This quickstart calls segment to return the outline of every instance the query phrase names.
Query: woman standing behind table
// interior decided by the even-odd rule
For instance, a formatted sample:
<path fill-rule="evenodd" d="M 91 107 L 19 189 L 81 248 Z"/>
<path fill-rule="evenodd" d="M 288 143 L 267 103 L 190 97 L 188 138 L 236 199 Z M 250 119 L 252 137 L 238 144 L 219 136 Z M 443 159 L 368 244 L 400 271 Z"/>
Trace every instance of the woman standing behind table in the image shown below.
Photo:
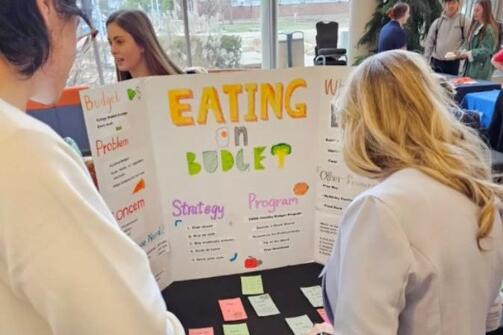
<path fill-rule="evenodd" d="M 143 11 L 137 10 L 120 10 L 110 15 L 106 22 L 109 43 L 111 48 L 111 52 L 115 60 L 117 76 L 118 81 L 147 76 L 181 74 L 185 72 L 175 64 L 164 51 L 157 38 L 153 27 L 148 17 Z"/>
<path fill-rule="evenodd" d="M 491 58 L 498 46 L 497 45 L 499 30 L 496 22 L 492 13 L 492 6 L 490 0 L 477 0 L 474 5 L 473 12 L 473 16 L 468 35 L 468 40 L 466 45 L 466 49 L 457 53 L 458 57 L 465 60 L 465 65 L 463 75 L 477 79 L 488 80 L 491 78 L 494 68 L 491 63 Z"/>
<path fill-rule="evenodd" d="M 408 4 L 400 2 L 397 2 L 387 13 L 391 20 L 385 25 L 382 28 L 379 35 L 378 52 L 397 49 L 406 49 L 407 37 L 405 30 L 403 28 L 410 16 L 410 8 Z"/>

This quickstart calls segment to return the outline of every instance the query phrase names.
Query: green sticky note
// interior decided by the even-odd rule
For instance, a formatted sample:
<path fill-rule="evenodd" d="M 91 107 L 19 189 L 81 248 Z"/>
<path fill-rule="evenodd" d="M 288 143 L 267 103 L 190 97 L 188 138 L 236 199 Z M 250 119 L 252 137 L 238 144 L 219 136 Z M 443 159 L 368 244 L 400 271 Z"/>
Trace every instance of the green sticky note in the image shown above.
<path fill-rule="evenodd" d="M 297 317 L 285 318 L 285 319 L 288 325 L 294 334 L 295 335 L 307 335 L 314 325 L 307 315 L 302 315 Z"/>
<path fill-rule="evenodd" d="M 246 323 L 242 323 L 238 324 L 224 324 L 223 327 L 224 335 L 250 335 L 248 329 L 248 328 Z"/>
<path fill-rule="evenodd" d="M 262 295 L 250 296 L 248 298 L 252 306 L 259 317 L 274 315 L 280 314 L 280 313 L 269 294 L 264 294 Z"/>
<path fill-rule="evenodd" d="M 263 294 L 264 292 L 263 286 L 262 279 L 261 275 L 257 275 L 255 276 L 242 276 L 241 279 L 242 294 L 245 295 L 254 295 Z"/>
<path fill-rule="evenodd" d="M 300 288 L 303 293 L 309 301 L 313 307 L 323 307 L 322 289 L 321 286 L 317 285 L 316 286 L 308 287 L 302 287 Z"/>

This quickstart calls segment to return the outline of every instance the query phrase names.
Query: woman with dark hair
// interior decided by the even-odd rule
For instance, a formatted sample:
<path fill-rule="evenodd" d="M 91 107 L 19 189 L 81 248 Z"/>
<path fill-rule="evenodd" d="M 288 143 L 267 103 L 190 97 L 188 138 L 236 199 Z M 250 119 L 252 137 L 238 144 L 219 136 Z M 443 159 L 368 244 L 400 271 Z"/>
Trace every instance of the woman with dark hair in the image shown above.
<path fill-rule="evenodd" d="M 407 37 L 406 33 L 403 28 L 410 16 L 410 8 L 408 4 L 400 2 L 397 2 L 392 8 L 388 10 L 387 15 L 391 19 L 381 30 L 379 35 L 378 52 L 397 49 L 406 49 Z"/>
<path fill-rule="evenodd" d="M 157 38 L 153 27 L 148 17 L 143 11 L 137 10 L 120 10 L 110 15 L 106 22 L 108 34 L 108 39 L 111 49 L 112 54 L 115 60 L 118 81 L 120 81 L 143 76 L 180 74 L 184 72 L 168 57 L 162 48 Z"/>
<path fill-rule="evenodd" d="M 492 13 L 492 5 L 490 0 L 477 0 L 474 5 L 472 22 L 470 26 L 466 47 L 466 51 L 457 52 L 460 59 L 466 59 L 463 75 L 478 79 L 483 79 L 487 80 L 491 78 L 494 69 L 491 63 L 491 57 L 498 47 L 497 43 L 499 30 L 496 22 Z"/>
<path fill-rule="evenodd" d="M 47 104 L 56 101 L 64 86 L 76 53 L 76 44 L 84 48 L 97 33 L 74 0 L 3 0 L 0 9 L 0 145 L 2 155 L 0 169 L 0 289 L 0 334 L 19 335 L 132 335 L 145 334 L 160 335 L 185 334 L 177 318 L 168 312 L 151 271 L 146 254 L 127 236 L 120 230 L 105 202 L 97 192 L 81 158 L 52 129 L 22 112 L 30 99 Z M 87 33 L 77 38 L 76 33 L 78 22 L 89 27 Z"/>

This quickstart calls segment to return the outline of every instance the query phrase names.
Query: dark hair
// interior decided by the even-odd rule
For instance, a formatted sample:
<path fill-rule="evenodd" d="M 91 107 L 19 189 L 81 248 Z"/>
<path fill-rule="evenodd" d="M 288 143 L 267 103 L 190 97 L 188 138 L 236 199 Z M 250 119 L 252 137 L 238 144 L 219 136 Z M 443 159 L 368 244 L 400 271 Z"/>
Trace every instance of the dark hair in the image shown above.
<path fill-rule="evenodd" d="M 180 74 L 184 72 L 167 56 L 157 38 L 153 27 L 147 15 L 142 10 L 120 10 L 111 14 L 106 21 L 106 26 L 112 23 L 114 23 L 131 35 L 137 44 L 144 49 L 144 55 L 146 64 L 149 71 L 152 75 L 163 75 Z M 117 67 L 117 79 L 120 81 L 133 78 L 128 71 L 119 71 Z"/>
<path fill-rule="evenodd" d="M 51 46 L 50 40 L 46 25 L 37 7 L 36 0 L 2 0 L 0 7 L 0 54 L 4 56 L 8 62 L 17 67 L 19 73 L 28 77 L 32 76 L 47 60 L 50 52 Z M 53 4 L 60 15 L 64 17 L 80 16 L 89 22 L 85 15 L 77 5 L 75 0 L 53 0 Z"/>
<path fill-rule="evenodd" d="M 491 0 L 477 0 L 473 6 L 478 5 L 482 6 L 484 27 L 480 30 L 480 38 L 483 39 L 487 28 L 487 25 L 491 25 L 493 29 L 495 36 L 495 44 L 492 51 L 494 52 L 500 46 L 496 44 L 498 44 L 499 40 L 499 28 L 498 24 L 495 19 L 492 12 L 492 7 Z M 472 19 L 468 35 L 470 40 L 473 38 L 473 35 L 478 26 L 478 22 L 476 20 Z"/>
<path fill-rule="evenodd" d="M 405 3 L 401 2 L 397 2 L 392 8 L 387 11 L 387 16 L 393 20 L 397 20 L 405 16 L 406 13 L 409 8 L 409 5 Z"/>

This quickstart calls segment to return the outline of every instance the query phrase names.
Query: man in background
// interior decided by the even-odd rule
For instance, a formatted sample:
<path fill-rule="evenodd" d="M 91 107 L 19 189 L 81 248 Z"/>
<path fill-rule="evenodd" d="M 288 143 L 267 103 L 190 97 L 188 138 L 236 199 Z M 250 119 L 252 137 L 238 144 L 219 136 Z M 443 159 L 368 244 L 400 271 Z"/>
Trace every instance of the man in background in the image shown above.
<path fill-rule="evenodd" d="M 466 17 L 459 12 L 460 6 L 459 0 L 443 0 L 443 11 L 440 17 L 436 19 L 430 27 L 425 43 L 425 57 L 430 63 L 434 71 L 438 73 L 444 73 L 458 76 L 460 61 L 455 55 L 455 51 L 458 51 L 463 44 L 467 36 L 470 22 Z"/>

